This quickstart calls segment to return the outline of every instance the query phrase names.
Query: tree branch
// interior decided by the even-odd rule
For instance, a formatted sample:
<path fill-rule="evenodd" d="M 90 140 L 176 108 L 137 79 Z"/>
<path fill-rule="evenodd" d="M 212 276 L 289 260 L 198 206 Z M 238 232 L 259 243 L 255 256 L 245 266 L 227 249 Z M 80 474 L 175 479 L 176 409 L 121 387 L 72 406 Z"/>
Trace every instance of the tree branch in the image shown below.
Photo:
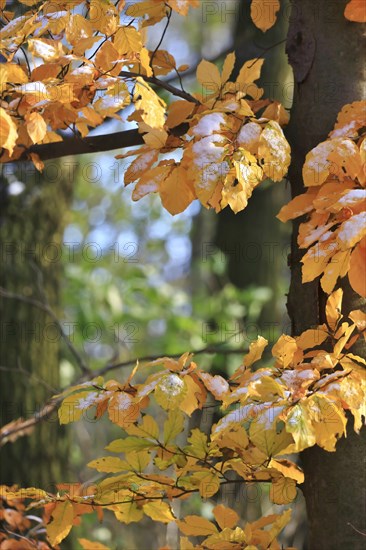
<path fill-rule="evenodd" d="M 20 158 L 10 162 L 16 162 L 29 160 L 29 153 L 36 153 L 40 158 L 43 161 L 69 156 L 109 151 L 142 145 L 144 142 L 141 134 L 136 130 L 127 130 L 110 134 L 104 135 L 89 136 L 84 138 L 69 138 L 62 140 L 64 141 L 45 144 L 35 145 L 24 151 Z M 188 124 L 182 124 L 171 130 L 171 134 L 175 136 L 182 136 L 188 129 Z"/>
<path fill-rule="evenodd" d="M 62 402 L 63 398 L 54 398 L 49 401 L 36 413 L 26 420 L 20 419 L 11 422 L 0 429 L 0 447 L 9 441 L 15 440 L 19 437 L 29 435 L 30 431 L 39 423 L 49 418 Z M 106 366 L 98 370 L 88 372 L 68 386 L 69 388 L 73 386 L 92 379 L 117 369 L 134 365 L 138 359 L 134 358 L 126 361 Z M 206 353 L 211 354 L 217 354 L 226 355 L 237 354 L 241 355 L 247 351 L 247 349 L 223 349 L 219 346 L 208 346 L 192 352 L 195 356 Z M 156 356 L 145 356 L 139 359 L 141 361 L 148 362 L 158 359 L 165 354 L 161 354 Z M 183 353 L 168 355 L 172 358 L 179 358 Z M 61 392 L 66 390 L 59 390 Z"/>

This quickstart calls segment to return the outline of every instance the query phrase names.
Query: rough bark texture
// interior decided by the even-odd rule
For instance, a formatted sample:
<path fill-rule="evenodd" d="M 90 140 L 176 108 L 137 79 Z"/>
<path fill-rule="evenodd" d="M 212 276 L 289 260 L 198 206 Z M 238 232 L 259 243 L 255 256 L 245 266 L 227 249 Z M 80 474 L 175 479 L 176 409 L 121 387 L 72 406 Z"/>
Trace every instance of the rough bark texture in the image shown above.
<path fill-rule="evenodd" d="M 0 286 L 13 293 L 42 301 L 46 298 L 57 315 L 59 300 L 63 228 L 65 211 L 70 198 L 71 180 L 62 173 L 61 165 L 54 163 L 52 167 L 46 167 L 46 177 L 34 173 L 34 168 L 25 163 L 9 176 L 9 166 L 5 166 L 1 181 L 2 199 L 0 237 L 2 267 L 0 277 Z M 20 417 L 25 418 L 38 410 L 59 387 L 60 334 L 53 321 L 45 312 L 19 300 L 0 298 L 1 331 L 0 377 L 1 426 Z M 52 489 L 52 484 L 66 478 L 67 472 L 67 445 L 55 413 L 52 418 L 38 425 L 32 434 L 9 443 L 0 449 L 0 483 L 10 484 L 15 483 L 25 486 L 39 486 Z"/>
<path fill-rule="evenodd" d="M 364 25 L 347 21 L 343 14 L 346 1 L 330 2 L 326 0 L 293 0 L 287 49 L 295 76 L 295 92 L 290 125 L 287 133 L 292 149 L 292 165 L 290 173 L 292 192 L 294 196 L 303 191 L 301 172 L 306 153 L 326 138 L 335 123 L 337 115 L 343 105 L 364 98 L 365 93 L 364 80 L 365 65 L 361 55 Z M 307 505 L 310 537 L 309 550 L 357 550 L 365 547 L 365 537 L 356 530 L 366 532 L 365 487 L 365 469 L 364 465 L 366 430 L 362 429 L 360 437 L 353 432 L 351 420 L 348 429 L 348 437 L 339 442 L 335 453 L 328 453 L 318 448 L 311 448 L 302 453 L 305 481 L 304 489 Z M 323 320 L 325 298 L 321 293 L 318 281 L 302 285 L 300 255 L 296 242 L 298 224 L 295 224 L 292 241 L 291 268 L 291 284 L 288 307 L 295 335 Z M 345 292 L 344 311 L 360 308 L 364 304 L 352 291 L 347 283 L 342 283 Z M 365 357 L 365 346 L 359 346 L 357 352 Z"/>

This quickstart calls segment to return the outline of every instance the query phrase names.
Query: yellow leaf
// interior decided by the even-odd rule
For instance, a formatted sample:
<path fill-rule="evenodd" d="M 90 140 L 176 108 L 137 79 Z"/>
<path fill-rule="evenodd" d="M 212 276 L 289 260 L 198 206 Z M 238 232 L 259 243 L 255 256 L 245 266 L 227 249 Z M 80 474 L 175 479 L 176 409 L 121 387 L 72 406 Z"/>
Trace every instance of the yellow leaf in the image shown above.
<path fill-rule="evenodd" d="M 180 550 L 194 550 L 195 547 L 194 546 L 189 540 L 187 537 L 180 537 Z"/>
<path fill-rule="evenodd" d="M 150 56 L 148 50 L 144 47 L 142 47 L 140 51 L 140 62 L 148 77 L 154 76 L 153 75 L 153 71 L 150 65 Z"/>
<path fill-rule="evenodd" d="M 113 509 L 115 515 L 118 521 L 123 522 L 121 523 L 129 524 L 133 522 L 139 522 L 143 517 L 143 512 L 142 508 L 139 508 L 136 503 L 132 501 L 133 502 L 128 502 L 114 506 Z"/>
<path fill-rule="evenodd" d="M 181 402 L 179 407 L 182 412 L 186 413 L 189 417 L 196 410 L 199 408 L 202 408 L 202 403 L 205 399 L 205 391 L 204 387 L 201 388 L 191 376 L 186 376 L 185 380 L 187 388 L 187 394 L 183 401 Z"/>
<path fill-rule="evenodd" d="M 47 536 L 52 546 L 59 544 L 69 533 L 72 527 L 73 523 L 74 516 L 73 507 L 72 503 L 67 500 L 63 501 L 57 501 L 56 506 L 52 513 L 51 517 L 51 521 L 46 526 Z"/>
<path fill-rule="evenodd" d="M 205 372 L 200 372 L 199 376 L 207 388 L 217 400 L 222 400 L 225 396 L 230 390 L 228 382 L 220 375 L 214 375 L 214 376 L 210 374 Z"/>
<path fill-rule="evenodd" d="M 232 529 L 238 523 L 240 518 L 237 513 L 233 510 L 219 503 L 213 510 L 213 512 L 215 519 L 222 530 L 226 528 Z"/>
<path fill-rule="evenodd" d="M 219 70 L 216 65 L 206 60 L 202 60 L 197 68 L 197 79 L 207 91 L 213 93 L 217 95 L 221 87 L 221 78 Z"/>
<path fill-rule="evenodd" d="M 293 442 L 292 436 L 286 432 L 284 423 L 279 418 L 279 417 L 283 411 L 284 406 L 274 406 L 256 411 L 256 415 L 250 426 L 249 433 L 250 440 L 255 445 L 269 457 L 280 453 L 289 445 Z"/>
<path fill-rule="evenodd" d="M 365 238 L 356 246 L 351 255 L 350 264 L 350 268 L 348 274 L 349 281 L 352 288 L 356 292 L 363 297 L 366 298 L 366 277 L 365 273 L 366 259 L 366 240 Z"/>
<path fill-rule="evenodd" d="M 236 52 L 230 52 L 226 57 L 223 66 L 221 78 L 221 84 L 224 85 L 229 79 L 234 68 L 236 58 L 235 53 Z"/>
<path fill-rule="evenodd" d="M 114 37 L 113 45 L 117 50 L 121 57 L 122 56 L 140 52 L 142 48 L 142 40 L 140 32 L 136 30 L 133 26 L 126 26 L 120 28 L 117 32 Z"/>
<path fill-rule="evenodd" d="M 294 452 L 299 452 L 316 444 L 316 440 L 315 431 L 312 424 L 306 402 L 301 403 L 301 402 L 290 408 L 286 418 L 286 430 L 291 433 L 295 441 Z"/>
<path fill-rule="evenodd" d="M 93 28 L 108 36 L 110 36 L 116 32 L 117 26 L 119 22 L 119 15 L 117 10 L 115 6 L 111 2 L 103 0 L 91 0 L 90 5 L 89 19 Z"/>
<path fill-rule="evenodd" d="M 192 159 L 187 153 L 187 160 L 191 168 L 190 173 L 195 179 L 195 190 L 197 197 L 204 206 L 209 207 L 209 202 L 213 196 L 217 186 L 222 185 L 229 170 L 228 163 L 223 160 L 226 154 L 225 147 L 228 143 L 227 138 L 218 134 L 214 134 L 203 138 L 194 143 L 191 149 L 186 148 L 186 152 L 192 153 Z M 182 160 L 185 161 L 185 154 Z"/>
<path fill-rule="evenodd" d="M 350 263 L 350 249 L 345 251 L 340 251 L 334 254 L 325 269 L 324 274 L 320 281 L 322 289 L 326 294 L 330 294 L 333 290 L 337 282 L 338 277 L 342 277 L 348 272 Z"/>
<path fill-rule="evenodd" d="M 153 164 L 157 161 L 158 157 L 158 152 L 153 150 L 144 152 L 136 157 L 135 159 L 124 173 L 124 184 L 126 185 L 130 183 L 139 179 L 144 173 L 150 169 Z"/>
<path fill-rule="evenodd" d="M 151 457 L 150 451 L 148 449 L 142 450 L 137 452 L 133 451 L 125 455 L 126 460 L 129 464 L 129 468 L 124 468 L 126 469 L 135 471 L 140 473 L 144 471 L 150 463 Z"/>
<path fill-rule="evenodd" d="M 290 336 L 282 334 L 272 349 L 272 355 L 277 358 L 283 368 L 287 368 L 291 363 L 296 352 L 298 348 L 297 344 L 295 339 Z"/>
<path fill-rule="evenodd" d="M 296 499 L 297 494 L 296 487 L 296 481 L 292 479 L 285 477 L 280 477 L 280 478 L 273 480 L 270 487 L 270 498 L 272 502 L 278 505 L 288 504 L 292 502 Z"/>
<path fill-rule="evenodd" d="M 18 136 L 17 127 L 14 121 L 2 107 L 0 107 L 0 123 L 1 127 L 0 138 L 0 147 L 6 149 L 9 153 L 9 155 L 12 155 Z"/>
<path fill-rule="evenodd" d="M 78 421 L 82 416 L 86 410 L 94 404 L 94 400 L 97 396 L 97 392 L 83 391 L 67 396 L 63 401 L 58 411 L 59 420 L 60 424 L 66 424 L 72 422 Z"/>
<path fill-rule="evenodd" d="M 207 435 L 197 428 L 191 429 L 191 434 L 187 441 L 191 444 L 186 448 L 189 449 L 189 453 L 193 455 L 198 458 L 205 458 L 209 452 L 209 448 L 207 440 Z"/>
<path fill-rule="evenodd" d="M 175 440 L 176 437 L 183 431 L 184 427 L 184 417 L 181 411 L 177 409 L 173 410 L 170 410 L 167 419 L 164 423 L 163 440 L 164 446 Z"/>
<path fill-rule="evenodd" d="M 341 311 L 343 295 L 343 289 L 338 289 L 331 294 L 327 300 L 326 305 L 326 313 L 327 323 L 331 330 L 335 330 L 339 321 L 341 317 Z"/>
<path fill-rule="evenodd" d="M 120 459 L 121 458 L 108 456 L 109 457 L 102 457 L 92 461 L 87 464 L 88 468 L 93 468 L 100 472 L 110 473 L 114 473 L 119 472 L 126 469 L 124 466 L 125 462 Z"/>
<path fill-rule="evenodd" d="M 66 38 L 71 45 L 75 45 L 82 39 L 90 38 L 93 34 L 93 30 L 89 20 L 78 14 L 74 15 L 70 14 L 65 30 L 65 34 Z"/>
<path fill-rule="evenodd" d="M 163 148 L 167 141 L 168 137 L 168 133 L 163 129 L 151 128 L 148 132 L 143 135 L 143 140 L 150 148 L 159 150 Z M 142 122 L 140 125 L 140 130 L 144 127 Z"/>
<path fill-rule="evenodd" d="M 319 327 L 316 329 L 309 329 L 303 332 L 300 336 L 296 338 L 296 345 L 300 348 L 304 350 L 316 347 L 323 343 L 327 339 L 328 335 L 326 331 L 323 327 Z"/>
<path fill-rule="evenodd" d="M 166 121 L 167 127 L 171 128 L 175 127 L 184 122 L 192 113 L 195 107 L 195 104 L 184 100 L 179 100 L 170 104 L 168 110 L 168 116 Z"/>
<path fill-rule="evenodd" d="M 252 342 L 249 347 L 249 351 L 244 357 L 243 362 L 246 367 L 250 366 L 254 363 L 261 359 L 264 350 L 268 344 L 268 340 L 267 340 L 261 336 L 258 336 L 256 341 Z"/>
<path fill-rule="evenodd" d="M 141 115 L 145 123 L 154 128 L 163 128 L 165 121 L 165 103 L 141 77 L 137 77 L 134 94 L 135 109 L 141 111 Z"/>
<path fill-rule="evenodd" d="M 33 38 L 28 40 L 28 44 L 29 50 L 35 57 L 40 57 L 47 62 L 51 62 L 57 60 L 64 55 L 62 43 L 63 42 L 49 39 L 43 39 Z"/>
<path fill-rule="evenodd" d="M 336 449 L 336 443 L 338 438 L 345 433 L 347 420 L 343 410 L 332 401 L 325 396 L 314 394 L 308 401 L 308 406 L 314 427 L 316 439 L 316 443 L 327 451 L 333 453 Z"/>
<path fill-rule="evenodd" d="M 290 118 L 288 112 L 284 108 L 281 103 L 277 101 L 273 101 L 264 111 L 261 116 L 261 118 L 266 118 L 272 120 L 274 120 L 279 123 L 281 127 L 288 124 Z"/>
<path fill-rule="evenodd" d="M 173 8 L 172 9 L 179 13 L 180 15 L 185 16 L 187 15 L 190 8 L 195 8 L 199 6 L 200 4 L 199 0 L 168 0 L 169 5 Z"/>
<path fill-rule="evenodd" d="M 256 27 L 265 32 L 269 29 L 275 24 L 277 17 L 277 13 L 280 8 L 280 4 L 279 0 L 252 0 L 251 7 L 251 18 L 254 23 Z"/>
<path fill-rule="evenodd" d="M 200 495 L 203 499 L 208 499 L 215 495 L 220 489 L 220 480 L 219 475 L 215 472 L 211 470 L 207 470 L 205 471 L 197 472 L 193 473 L 190 477 L 190 482 L 194 487 L 198 482 L 198 487 Z"/>
<path fill-rule="evenodd" d="M 271 459 L 271 460 L 268 466 L 270 468 L 274 468 L 280 472 L 286 477 L 294 480 L 301 485 L 304 481 L 304 474 L 302 470 L 294 463 L 286 459 Z"/>
<path fill-rule="evenodd" d="M 185 535 L 200 536 L 208 536 L 213 534 L 218 533 L 216 526 L 208 520 L 202 517 L 194 515 L 190 515 L 185 517 L 183 521 L 176 521 L 179 528 Z"/>
<path fill-rule="evenodd" d="M 229 204 L 231 209 L 236 213 L 240 212 L 246 207 L 254 189 L 262 180 L 263 174 L 261 167 L 257 163 L 257 159 L 247 151 L 240 149 L 234 155 L 233 162 L 236 178 L 229 174 L 225 181 L 222 193 L 221 207 L 224 208 Z"/>
<path fill-rule="evenodd" d="M 109 550 L 109 548 L 103 544 L 98 542 L 92 541 L 82 538 L 78 538 L 78 543 L 82 546 L 83 550 Z"/>
<path fill-rule="evenodd" d="M 17 64 L 8 63 L 8 64 L 4 66 L 0 66 L 0 75 L 4 70 L 5 74 L 5 82 L 15 84 L 15 83 L 19 84 L 28 83 L 28 78 L 25 72 L 22 67 Z M 2 77 L 0 79 L 2 82 Z"/>
<path fill-rule="evenodd" d="M 361 332 L 366 330 L 366 313 L 365 313 L 361 310 L 354 310 L 349 313 L 350 320 L 351 318 L 354 323 L 355 323 L 359 331 Z"/>
<path fill-rule="evenodd" d="M 330 173 L 331 162 L 327 159 L 333 148 L 332 141 L 328 140 L 319 144 L 308 153 L 306 157 L 302 172 L 303 176 L 304 184 L 306 187 L 313 186 L 318 186 L 325 182 Z"/>
<path fill-rule="evenodd" d="M 124 392 L 115 392 L 113 396 L 110 400 L 108 406 L 108 414 L 111 421 L 121 427 L 127 429 L 133 423 L 137 420 L 140 414 L 140 409 L 138 403 L 134 402 L 132 397 L 128 393 Z"/>
<path fill-rule="evenodd" d="M 157 402 L 160 406 L 166 410 L 177 409 L 183 400 L 187 392 L 187 388 L 184 379 L 173 373 L 162 376 L 158 384 L 156 385 L 154 394 Z"/>
<path fill-rule="evenodd" d="M 258 154 L 259 139 L 262 132 L 262 127 L 258 124 L 254 122 L 250 122 L 243 125 L 237 137 L 237 142 L 238 146 L 248 151 L 254 155 Z"/>
<path fill-rule="evenodd" d="M 264 173 L 271 179 L 276 182 L 282 180 L 287 173 L 291 158 L 290 151 L 290 147 L 285 137 L 281 128 L 277 122 L 273 121 L 267 124 L 259 139 L 259 144 L 258 153 Z"/>
<path fill-rule="evenodd" d="M 150 415 L 144 415 L 141 423 L 137 425 L 132 424 L 126 428 L 127 433 L 130 435 L 142 437 L 149 437 L 155 440 L 159 440 L 159 427 L 155 419 Z"/>
<path fill-rule="evenodd" d="M 161 501 L 151 501 L 143 505 L 143 510 L 145 514 L 155 521 L 159 521 L 164 523 L 168 523 L 175 520 L 175 518 L 172 512 L 171 508 L 168 503 Z"/>
<path fill-rule="evenodd" d="M 365 0 L 352 0 L 346 5 L 344 13 L 345 17 L 349 20 L 355 22 L 366 23 L 366 7 Z"/>
<path fill-rule="evenodd" d="M 26 118 L 26 123 L 27 131 L 33 143 L 39 143 L 44 138 L 47 131 L 47 127 L 46 123 L 44 119 L 40 114 L 36 112 L 31 112 Z"/>
<path fill-rule="evenodd" d="M 120 56 L 114 45 L 109 41 L 103 43 L 101 47 L 97 52 L 95 56 L 94 62 L 96 67 L 103 73 L 107 73 L 110 75 L 117 76 L 121 69 L 123 64 L 121 63 Z M 117 83 L 122 84 L 122 82 L 120 81 Z"/>
<path fill-rule="evenodd" d="M 135 202 L 139 200 L 146 195 L 151 193 L 158 192 L 160 185 L 169 175 L 173 168 L 170 164 L 165 166 L 159 166 L 151 168 L 143 173 L 140 178 L 132 194 L 132 198 Z"/>
<path fill-rule="evenodd" d="M 39 172 L 42 172 L 44 168 L 44 163 L 36 153 L 31 152 L 30 154 L 29 152 L 29 156 L 33 164 Z"/>
<path fill-rule="evenodd" d="M 280 221 L 285 222 L 295 218 L 297 218 L 307 213 L 312 211 L 314 207 L 313 202 L 317 192 L 310 188 L 306 194 L 299 195 L 292 199 L 289 203 L 282 207 L 277 217 Z"/>
<path fill-rule="evenodd" d="M 184 211 L 196 198 L 192 183 L 189 179 L 187 171 L 181 166 L 174 168 L 167 178 L 162 181 L 159 185 L 159 192 L 163 206 L 170 214 L 175 215 Z"/>
<path fill-rule="evenodd" d="M 240 90 L 246 92 L 246 86 L 250 85 L 254 82 L 260 78 L 261 71 L 263 63 L 264 63 L 264 59 L 259 59 L 251 59 L 245 62 L 242 67 L 240 71 L 236 81 L 240 86 Z"/>

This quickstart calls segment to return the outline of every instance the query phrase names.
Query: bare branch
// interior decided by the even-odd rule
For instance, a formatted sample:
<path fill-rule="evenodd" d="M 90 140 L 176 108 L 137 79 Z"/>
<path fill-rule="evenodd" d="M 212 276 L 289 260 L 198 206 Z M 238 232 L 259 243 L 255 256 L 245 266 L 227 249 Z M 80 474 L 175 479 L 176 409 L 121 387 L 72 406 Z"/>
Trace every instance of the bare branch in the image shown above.
<path fill-rule="evenodd" d="M 45 144 L 35 145 L 24 151 L 20 158 L 9 162 L 15 162 L 29 160 L 29 153 L 35 153 L 44 161 L 69 156 L 109 151 L 137 146 L 144 144 L 142 136 L 137 130 L 127 130 L 110 134 L 93 136 L 89 136 L 84 138 L 68 138 L 63 141 Z M 182 136 L 188 129 L 188 124 L 182 124 L 171 130 L 171 134 L 175 136 Z"/>

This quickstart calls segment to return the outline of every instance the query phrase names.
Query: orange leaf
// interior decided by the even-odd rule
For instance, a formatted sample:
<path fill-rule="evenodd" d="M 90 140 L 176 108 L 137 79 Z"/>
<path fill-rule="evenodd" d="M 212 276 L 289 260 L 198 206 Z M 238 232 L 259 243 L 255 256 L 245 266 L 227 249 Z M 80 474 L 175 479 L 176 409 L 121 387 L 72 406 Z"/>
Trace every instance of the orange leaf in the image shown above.
<path fill-rule="evenodd" d="M 355 248 L 351 255 L 350 264 L 350 269 L 348 273 L 349 281 L 354 291 L 365 298 L 366 298 L 366 275 L 365 271 L 366 261 L 366 238 L 363 238 L 361 242 Z"/>
<path fill-rule="evenodd" d="M 346 6 L 344 13 L 345 17 L 349 20 L 355 22 L 359 22 L 363 23 L 366 22 L 366 4 L 365 0 L 351 0 Z"/>
<path fill-rule="evenodd" d="M 256 27 L 265 32 L 269 29 L 275 24 L 277 17 L 277 13 L 280 8 L 280 4 L 279 0 L 252 0 L 251 9 L 251 16 L 252 20 Z"/>

